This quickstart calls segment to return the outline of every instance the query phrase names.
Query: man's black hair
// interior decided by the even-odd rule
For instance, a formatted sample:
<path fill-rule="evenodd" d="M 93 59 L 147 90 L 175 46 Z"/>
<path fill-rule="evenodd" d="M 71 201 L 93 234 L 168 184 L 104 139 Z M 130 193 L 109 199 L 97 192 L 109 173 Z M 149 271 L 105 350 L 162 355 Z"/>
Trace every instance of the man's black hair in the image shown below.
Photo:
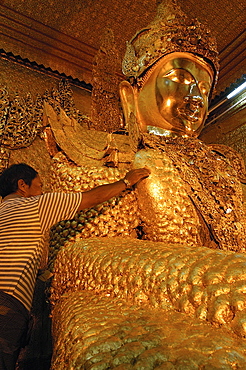
<path fill-rule="evenodd" d="M 38 172 L 35 170 L 30 166 L 24 163 L 19 163 L 21 164 L 14 164 L 12 165 L 8 168 L 4 170 L 0 176 L 0 195 L 3 198 L 12 193 L 16 192 L 18 189 L 18 180 L 22 179 L 26 184 L 30 186 L 33 179 L 37 176 Z"/>

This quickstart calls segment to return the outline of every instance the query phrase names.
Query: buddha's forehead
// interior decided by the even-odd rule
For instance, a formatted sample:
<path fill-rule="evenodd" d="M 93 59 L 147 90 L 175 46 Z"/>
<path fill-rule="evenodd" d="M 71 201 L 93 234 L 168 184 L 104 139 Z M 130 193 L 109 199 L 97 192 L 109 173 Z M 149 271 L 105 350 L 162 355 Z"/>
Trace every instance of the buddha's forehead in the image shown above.
<path fill-rule="evenodd" d="M 142 81 L 142 87 L 146 83 L 149 78 L 156 78 L 160 74 L 164 74 L 172 69 L 183 69 L 189 71 L 193 75 L 199 74 L 201 77 L 211 81 L 213 80 L 213 70 L 209 63 L 202 58 L 194 54 L 182 52 L 174 52 L 176 53 L 171 53 L 159 59 L 145 74 L 141 79 Z"/>

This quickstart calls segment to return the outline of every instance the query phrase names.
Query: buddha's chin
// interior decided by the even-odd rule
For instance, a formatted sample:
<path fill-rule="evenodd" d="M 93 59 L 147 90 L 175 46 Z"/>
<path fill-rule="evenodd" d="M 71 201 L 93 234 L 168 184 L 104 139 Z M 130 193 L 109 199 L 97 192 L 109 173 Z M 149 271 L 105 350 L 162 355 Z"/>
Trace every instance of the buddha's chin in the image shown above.
<path fill-rule="evenodd" d="M 194 118 L 192 115 L 191 120 L 188 114 L 184 116 L 180 114 L 173 118 L 168 121 L 163 117 L 158 116 L 159 120 L 148 120 L 151 121 L 148 125 L 143 125 L 144 129 L 143 132 L 149 132 L 153 133 L 157 135 L 169 136 L 168 133 L 173 134 L 173 133 L 179 136 L 184 136 L 197 137 L 201 130 L 199 129 L 202 125 L 201 120 L 197 117 Z"/>
<path fill-rule="evenodd" d="M 186 114 L 188 115 L 181 115 L 178 117 L 180 118 L 175 120 L 178 121 L 178 125 L 176 121 L 173 126 L 175 131 L 181 131 L 179 132 L 183 135 L 184 134 L 189 136 L 196 137 L 198 136 L 202 128 L 202 123 L 200 117 L 195 116 L 191 114 Z"/>

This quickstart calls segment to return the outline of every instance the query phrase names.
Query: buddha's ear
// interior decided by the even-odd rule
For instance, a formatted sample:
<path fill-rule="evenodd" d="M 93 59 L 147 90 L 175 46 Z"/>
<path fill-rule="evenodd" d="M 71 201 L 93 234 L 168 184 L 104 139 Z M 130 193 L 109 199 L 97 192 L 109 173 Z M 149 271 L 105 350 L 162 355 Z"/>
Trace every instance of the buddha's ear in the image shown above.
<path fill-rule="evenodd" d="M 135 115 L 135 105 L 134 90 L 132 86 L 129 82 L 124 80 L 124 81 L 121 82 L 119 88 L 120 97 L 124 115 L 126 123 L 128 123 L 128 121 L 131 115 L 131 113 L 134 113 Z"/>

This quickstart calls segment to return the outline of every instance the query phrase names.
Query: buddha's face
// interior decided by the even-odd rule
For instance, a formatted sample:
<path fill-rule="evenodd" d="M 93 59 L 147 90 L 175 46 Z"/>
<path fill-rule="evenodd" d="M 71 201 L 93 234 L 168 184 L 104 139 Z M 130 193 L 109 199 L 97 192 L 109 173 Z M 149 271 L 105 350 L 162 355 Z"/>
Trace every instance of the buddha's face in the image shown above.
<path fill-rule="evenodd" d="M 143 131 L 148 130 L 148 126 L 156 127 L 174 132 L 191 136 L 197 136 L 199 133 L 206 118 L 208 109 L 208 98 L 210 91 L 212 82 L 213 74 L 209 65 L 202 59 L 187 53 L 172 53 L 162 58 L 148 73 L 140 91 L 135 91 L 136 115 Z"/>

